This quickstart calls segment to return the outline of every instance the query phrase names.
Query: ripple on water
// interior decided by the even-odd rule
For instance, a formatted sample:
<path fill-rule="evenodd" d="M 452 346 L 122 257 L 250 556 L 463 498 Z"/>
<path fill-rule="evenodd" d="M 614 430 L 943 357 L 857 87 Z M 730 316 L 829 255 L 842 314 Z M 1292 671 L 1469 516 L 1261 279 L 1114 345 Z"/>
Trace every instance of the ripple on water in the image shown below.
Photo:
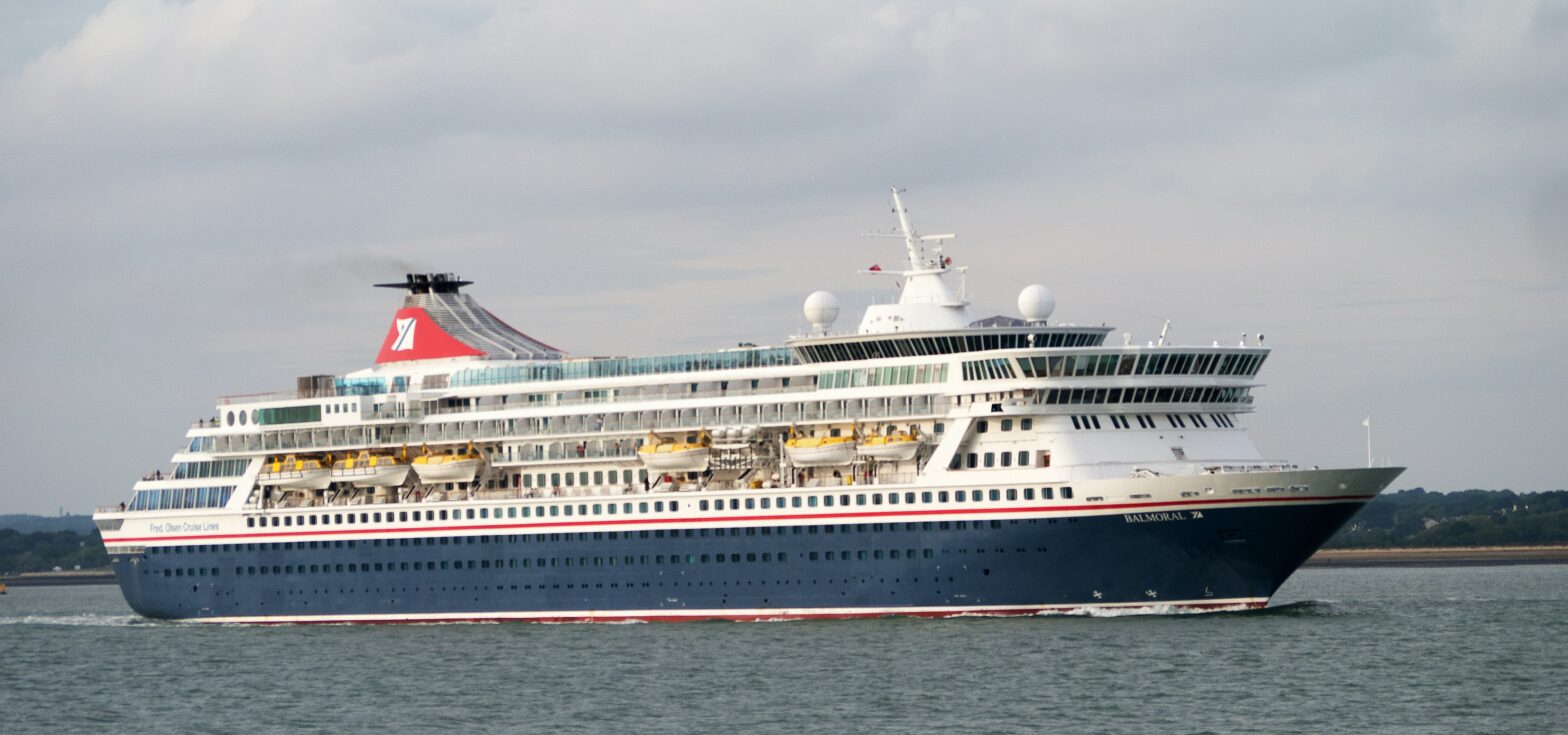
<path fill-rule="evenodd" d="M 1568 566 L 1503 569 L 1307 570 L 1291 580 L 1267 609 L 1181 613 L 1157 606 L 999 619 L 877 619 L 797 622 L 594 625 L 423 624 L 406 626 L 254 626 L 158 623 L 132 616 L 114 588 L 19 591 L 0 600 L 0 706 L 6 732 L 86 732 L 159 733 L 181 729 L 223 733 L 341 731 L 378 723 L 403 731 L 680 733 L 722 731 L 755 733 L 963 731 L 984 732 L 1144 732 L 1155 726 L 1177 732 L 1473 732 L 1505 722 L 1512 732 L 1555 732 L 1568 720 L 1556 679 L 1568 652 Z"/>

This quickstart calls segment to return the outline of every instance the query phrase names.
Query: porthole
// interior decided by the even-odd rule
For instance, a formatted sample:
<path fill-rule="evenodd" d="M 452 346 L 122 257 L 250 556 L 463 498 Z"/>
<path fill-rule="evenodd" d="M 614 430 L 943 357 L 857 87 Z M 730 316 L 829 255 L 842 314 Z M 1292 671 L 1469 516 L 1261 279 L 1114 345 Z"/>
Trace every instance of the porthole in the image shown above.
<path fill-rule="evenodd" d="M 226 421 L 228 426 L 233 426 L 235 423 L 235 412 L 231 411 L 226 414 Z"/>

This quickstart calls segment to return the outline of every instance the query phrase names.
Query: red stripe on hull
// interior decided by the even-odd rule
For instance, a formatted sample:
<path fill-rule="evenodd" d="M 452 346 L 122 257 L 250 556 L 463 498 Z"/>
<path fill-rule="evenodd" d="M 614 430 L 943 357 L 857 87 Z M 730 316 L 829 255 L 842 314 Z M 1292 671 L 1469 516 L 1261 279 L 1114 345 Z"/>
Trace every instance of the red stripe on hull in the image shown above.
<path fill-rule="evenodd" d="M 191 618 L 180 622 L 216 622 L 222 624 L 268 625 L 374 624 L 381 625 L 473 623 L 536 623 L 557 624 L 580 623 L 679 622 L 721 621 L 734 622 L 771 622 L 817 620 L 843 620 L 889 618 L 920 618 L 933 619 L 991 617 L 1020 617 L 1046 615 L 1074 615 L 1088 610 L 1121 611 L 1136 614 L 1156 614 L 1155 609 L 1192 612 L 1252 610 L 1264 608 L 1268 601 L 1248 602 L 1192 603 L 1116 606 L 1078 605 L 973 610 L 833 612 L 817 613 L 805 612 L 753 613 L 733 615 L 707 613 L 691 614 L 618 615 L 614 614 L 570 615 L 541 617 L 487 616 L 482 614 L 402 619 L 335 617 L 303 620 L 225 619 L 213 621 Z"/>

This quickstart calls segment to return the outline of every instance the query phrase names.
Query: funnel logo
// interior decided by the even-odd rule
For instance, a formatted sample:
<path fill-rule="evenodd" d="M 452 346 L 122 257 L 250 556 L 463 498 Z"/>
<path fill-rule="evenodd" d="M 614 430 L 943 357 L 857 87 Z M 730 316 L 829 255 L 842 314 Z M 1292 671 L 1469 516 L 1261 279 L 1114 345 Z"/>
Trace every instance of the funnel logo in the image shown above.
<path fill-rule="evenodd" d="M 485 355 L 483 351 L 470 346 L 449 334 L 420 307 L 404 307 L 398 311 L 386 330 L 377 358 L 377 364 L 392 362 Z M 416 329 L 420 334 L 416 344 Z"/>
<path fill-rule="evenodd" d="M 390 351 L 408 351 L 414 349 L 414 337 L 416 320 L 412 318 L 399 318 L 394 321 L 397 334 Z"/>

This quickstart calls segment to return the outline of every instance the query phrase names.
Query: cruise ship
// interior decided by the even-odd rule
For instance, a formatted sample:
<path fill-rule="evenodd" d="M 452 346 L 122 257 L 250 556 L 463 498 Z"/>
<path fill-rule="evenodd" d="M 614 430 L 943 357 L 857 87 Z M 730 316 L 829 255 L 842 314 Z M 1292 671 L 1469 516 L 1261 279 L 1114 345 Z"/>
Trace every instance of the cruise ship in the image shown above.
<path fill-rule="evenodd" d="M 959 268 L 943 250 L 953 235 L 919 235 L 894 188 L 891 199 L 906 263 L 868 274 L 896 280 L 897 302 L 869 306 L 855 329 L 836 329 L 838 300 L 820 290 L 804 300 L 809 331 L 781 345 L 638 357 L 576 357 L 514 328 L 478 304 L 454 274 L 415 274 L 382 286 L 405 291 L 370 369 L 303 377 L 287 392 L 224 397 L 188 431 L 169 468 L 142 477 L 124 502 L 94 514 L 129 607 L 148 618 L 227 623 L 736 620 L 1230 610 L 1260 607 L 1323 542 L 1400 473 L 1402 468 L 1318 469 L 1263 456 L 1245 430 L 1267 350 L 1260 341 L 1185 347 L 1112 336 L 1112 327 L 1053 323 L 1054 296 L 1042 285 L 1019 294 L 1017 316 L 974 317 Z"/>

